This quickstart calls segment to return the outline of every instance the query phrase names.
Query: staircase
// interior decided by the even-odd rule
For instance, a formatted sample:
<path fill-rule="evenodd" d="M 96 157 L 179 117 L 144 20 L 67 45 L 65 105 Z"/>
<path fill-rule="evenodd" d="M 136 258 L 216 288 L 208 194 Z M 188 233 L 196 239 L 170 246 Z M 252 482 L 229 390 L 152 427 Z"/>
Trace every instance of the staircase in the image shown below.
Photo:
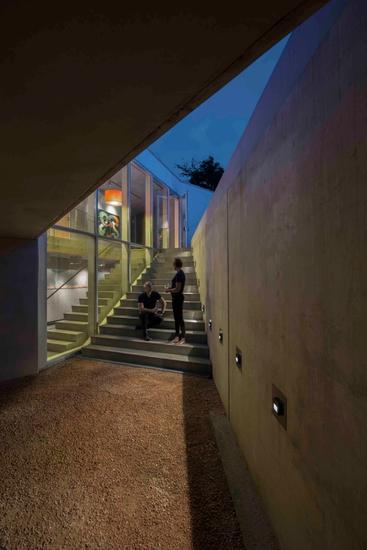
<path fill-rule="evenodd" d="M 191 249 L 169 249 L 156 256 L 149 270 L 138 279 L 132 289 L 114 310 L 113 315 L 107 317 L 107 323 L 100 326 L 100 334 L 92 337 L 91 344 L 83 348 L 82 352 L 84 356 L 114 361 L 128 365 L 135 365 L 160 368 L 194 373 L 207 376 L 211 376 L 211 366 L 204 323 Z M 152 340 L 147 342 L 142 339 L 142 331 L 134 328 L 141 323 L 138 316 L 138 296 L 143 290 L 143 283 L 148 280 L 152 281 L 154 289 L 161 293 L 167 302 L 167 310 L 163 321 L 161 325 L 148 330 Z M 183 268 L 186 274 L 184 313 L 186 328 L 186 344 L 174 345 L 168 341 L 174 336 L 174 323 L 171 296 L 164 291 L 164 286 L 171 281 L 174 273 L 172 265 L 174 257 L 180 257 L 184 264 Z"/>
<path fill-rule="evenodd" d="M 48 359 L 52 359 L 55 355 L 66 352 L 81 346 L 85 343 L 89 336 L 88 311 L 88 292 L 84 298 L 79 298 L 79 304 L 71 305 L 71 312 L 64 313 L 64 319 L 55 322 L 54 328 L 47 329 L 47 347 Z M 103 280 L 98 282 L 98 318 L 100 322 L 103 319 L 121 297 L 121 275 L 118 269 L 112 269 L 111 273 L 105 275 Z"/>

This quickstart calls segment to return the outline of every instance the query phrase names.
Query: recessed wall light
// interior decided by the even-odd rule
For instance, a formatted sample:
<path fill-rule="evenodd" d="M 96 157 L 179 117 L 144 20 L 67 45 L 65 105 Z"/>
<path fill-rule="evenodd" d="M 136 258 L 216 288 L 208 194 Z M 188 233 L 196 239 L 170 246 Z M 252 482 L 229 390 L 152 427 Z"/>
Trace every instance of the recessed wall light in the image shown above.
<path fill-rule="evenodd" d="M 223 343 L 223 330 L 221 329 L 219 329 L 218 339 L 220 343 Z"/>
<path fill-rule="evenodd" d="M 282 401 L 278 398 L 276 396 L 273 400 L 273 411 L 275 415 L 279 416 L 283 416 L 284 414 L 284 405 Z"/>
<path fill-rule="evenodd" d="M 280 389 L 273 384 L 272 387 L 272 414 L 283 427 L 285 429 L 287 429 L 287 400 L 286 396 L 282 393 Z"/>
<path fill-rule="evenodd" d="M 236 348 L 235 358 L 235 362 L 236 366 L 240 369 L 242 368 L 242 353 L 240 349 L 238 348 Z"/>
<path fill-rule="evenodd" d="M 212 330 L 213 324 L 212 319 L 209 319 L 208 324 L 210 330 Z"/>

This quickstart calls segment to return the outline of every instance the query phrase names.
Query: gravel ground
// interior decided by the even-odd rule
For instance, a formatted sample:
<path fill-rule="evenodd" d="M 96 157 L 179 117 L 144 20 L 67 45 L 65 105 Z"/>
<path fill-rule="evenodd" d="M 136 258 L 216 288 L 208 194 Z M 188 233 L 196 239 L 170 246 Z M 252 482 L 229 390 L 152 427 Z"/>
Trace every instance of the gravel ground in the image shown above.
<path fill-rule="evenodd" d="M 240 531 L 218 453 L 209 417 L 210 410 L 218 414 L 223 412 L 213 381 L 206 379 L 150 370 L 120 367 L 86 359 L 74 358 L 56 368 L 47 370 L 34 379 L 6 385 L 0 389 L 0 549 L 13 550 L 54 549 L 84 549 L 178 550 L 183 549 L 206 550 L 243 550 Z"/>

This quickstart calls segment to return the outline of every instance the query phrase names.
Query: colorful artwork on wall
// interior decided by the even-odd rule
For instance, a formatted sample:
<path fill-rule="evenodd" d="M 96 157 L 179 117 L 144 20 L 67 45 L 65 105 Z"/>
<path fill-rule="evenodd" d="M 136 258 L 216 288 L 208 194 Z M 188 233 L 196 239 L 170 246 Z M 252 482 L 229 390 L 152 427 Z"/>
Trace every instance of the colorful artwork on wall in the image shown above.
<path fill-rule="evenodd" d="M 120 239 L 120 217 L 107 211 L 99 209 L 98 212 L 98 236 L 116 239 Z"/>

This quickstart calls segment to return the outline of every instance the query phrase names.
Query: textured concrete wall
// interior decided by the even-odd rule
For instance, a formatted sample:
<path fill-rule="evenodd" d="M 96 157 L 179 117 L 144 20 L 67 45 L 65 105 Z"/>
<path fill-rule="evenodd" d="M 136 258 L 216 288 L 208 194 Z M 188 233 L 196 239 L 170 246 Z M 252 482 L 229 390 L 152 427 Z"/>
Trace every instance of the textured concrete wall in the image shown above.
<path fill-rule="evenodd" d="M 210 353 L 213 360 L 213 377 L 226 410 L 228 414 L 228 367 L 227 363 L 229 342 L 228 337 L 228 309 L 227 305 L 228 295 L 228 268 L 227 225 L 227 204 L 225 196 L 223 201 L 217 204 L 215 208 L 211 210 L 211 223 L 207 225 L 202 224 L 202 230 L 196 233 L 193 247 L 197 274 L 201 297 L 206 309 L 205 315 L 208 326 L 208 340 L 210 348 Z M 218 338 L 220 329 L 223 331 L 223 339 L 221 343 Z M 212 329 L 209 328 L 209 320 L 212 320 Z"/>
<path fill-rule="evenodd" d="M 193 239 L 193 248 L 201 284 L 200 293 L 215 327 L 227 316 L 220 308 L 228 310 L 228 328 L 223 337 L 229 350 L 227 358 L 216 342 L 211 348 L 215 379 L 240 445 L 263 497 L 282 546 L 285 550 L 360 550 L 367 547 L 365 504 L 367 497 L 367 370 L 366 366 L 367 302 L 367 185 L 367 4 L 362 0 L 333 2 L 293 34 L 228 169 Z M 272 383 L 284 393 L 288 401 L 288 423 L 286 431 L 271 413 Z M 242 372 L 234 365 L 235 348 L 240 347 L 245 357 Z M 218 284 L 228 293 L 217 303 Z M 302 60 L 302 71 L 297 66 L 297 58 Z"/>
<path fill-rule="evenodd" d="M 45 236 L 37 240 L 7 239 L 0 239 L 0 381 L 36 374 L 47 362 L 46 339 L 46 245 Z"/>

